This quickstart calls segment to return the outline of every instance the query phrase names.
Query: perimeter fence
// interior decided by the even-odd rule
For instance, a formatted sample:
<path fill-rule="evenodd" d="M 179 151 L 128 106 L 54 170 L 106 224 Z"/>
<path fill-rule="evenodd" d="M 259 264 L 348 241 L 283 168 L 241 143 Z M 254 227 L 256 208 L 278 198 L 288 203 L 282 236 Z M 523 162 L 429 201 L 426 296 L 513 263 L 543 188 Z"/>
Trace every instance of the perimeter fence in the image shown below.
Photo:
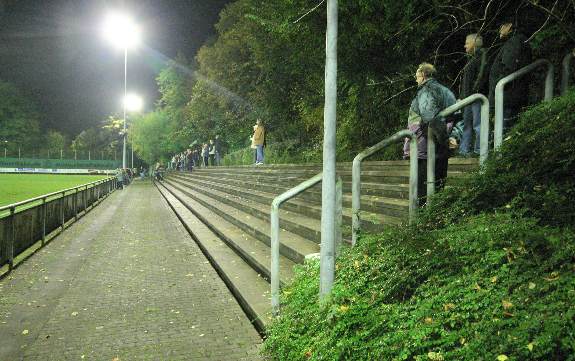
<path fill-rule="evenodd" d="M 85 213 L 100 202 L 116 189 L 116 177 L 111 177 L 104 179 L 30 199 L 20 202 L 0 207 L 0 268 L 7 265 L 10 272 L 14 266 L 14 259 L 39 242 L 42 247 L 47 241 L 48 237 L 52 238 L 58 230 L 62 232 L 69 223 L 76 221 L 81 214 Z"/>

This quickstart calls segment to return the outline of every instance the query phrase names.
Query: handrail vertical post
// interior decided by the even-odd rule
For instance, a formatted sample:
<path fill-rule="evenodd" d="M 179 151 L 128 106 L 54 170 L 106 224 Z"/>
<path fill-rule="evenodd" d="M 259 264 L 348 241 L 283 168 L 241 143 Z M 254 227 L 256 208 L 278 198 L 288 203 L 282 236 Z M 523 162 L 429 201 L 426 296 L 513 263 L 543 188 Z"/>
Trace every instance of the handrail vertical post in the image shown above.
<path fill-rule="evenodd" d="M 42 201 L 42 236 L 41 245 L 43 246 L 45 245 L 46 235 L 46 228 L 47 212 L 46 197 L 44 197 Z"/>
<path fill-rule="evenodd" d="M 412 135 L 410 139 L 410 164 L 409 187 L 409 224 L 415 223 L 416 218 L 417 214 L 418 202 L 418 161 L 417 138 L 415 135 Z"/>
<path fill-rule="evenodd" d="M 361 194 L 361 164 L 362 158 L 361 153 L 354 158 L 352 165 L 352 247 L 355 246 L 361 226 L 360 212 Z"/>
<path fill-rule="evenodd" d="M 86 186 L 84 191 L 83 194 L 84 212 L 84 214 L 86 214 L 88 206 L 88 187 Z"/>
<path fill-rule="evenodd" d="M 64 231 L 65 221 L 64 200 L 65 202 L 65 192 L 62 192 L 62 195 L 60 199 L 60 203 L 61 207 L 60 206 L 61 224 L 61 230 Z"/>
<path fill-rule="evenodd" d="M 481 110 L 480 138 L 480 155 L 479 159 L 480 161 L 480 165 L 484 164 L 488 157 L 489 151 L 489 103 L 487 99 L 484 95 L 482 99 Z"/>
<path fill-rule="evenodd" d="M 338 177 L 337 179 L 335 192 L 336 190 L 335 227 L 335 252 L 336 256 L 338 255 L 342 244 L 343 234 L 342 236 L 343 213 L 343 204 L 342 206 L 343 198 L 343 185 L 341 177 Z"/>
<path fill-rule="evenodd" d="M 7 251 L 9 270 L 10 272 L 14 267 L 14 255 L 15 233 L 15 207 L 11 207 L 10 212 L 8 226 L 8 234 Z"/>
<path fill-rule="evenodd" d="M 271 281 L 272 315 L 276 317 L 279 313 L 279 290 L 280 286 L 279 273 L 280 269 L 279 264 L 279 259 L 280 255 L 279 248 L 279 204 L 274 201 L 271 207 Z"/>
<path fill-rule="evenodd" d="M 553 64 L 549 64 L 547 68 L 546 76 L 545 81 L 545 87 L 544 100 L 547 101 L 552 100 L 554 93 L 554 66 Z"/>
<path fill-rule="evenodd" d="M 569 86 L 570 73 L 571 61 L 573 57 L 574 53 L 570 52 L 563 58 L 562 65 L 562 70 L 561 87 L 560 92 L 561 90 L 561 95 L 565 95 Z"/>
<path fill-rule="evenodd" d="M 73 203 L 74 211 L 75 216 L 74 217 L 76 222 L 78 219 L 78 204 L 77 206 L 78 190 L 80 189 L 76 188 L 76 191 L 74 195 L 74 199 Z"/>
<path fill-rule="evenodd" d="M 435 175 L 436 153 L 436 149 L 434 135 L 431 125 L 432 124 L 428 124 L 427 155 L 427 178 L 426 189 L 427 193 L 426 195 L 427 203 L 429 203 L 429 199 L 435 192 Z"/>

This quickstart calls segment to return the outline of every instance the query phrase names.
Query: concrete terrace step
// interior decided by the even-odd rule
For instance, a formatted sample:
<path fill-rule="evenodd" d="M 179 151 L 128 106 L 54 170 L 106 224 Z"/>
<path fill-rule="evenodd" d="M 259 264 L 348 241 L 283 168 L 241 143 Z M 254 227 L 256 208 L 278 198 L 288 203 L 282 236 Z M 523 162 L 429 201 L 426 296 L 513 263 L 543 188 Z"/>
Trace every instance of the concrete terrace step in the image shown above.
<path fill-rule="evenodd" d="M 294 185 L 312 177 L 321 171 L 293 170 L 287 170 L 277 169 L 273 170 L 261 168 L 255 168 L 251 170 L 228 168 L 221 168 L 215 167 L 213 168 L 201 168 L 193 171 L 199 173 L 207 172 L 214 175 L 222 175 L 235 176 L 241 179 L 254 179 L 258 181 L 269 182 L 287 182 Z M 409 171 L 395 170 L 393 171 L 362 171 L 362 181 L 368 182 L 400 184 L 408 184 L 409 178 Z M 343 182 L 351 182 L 352 178 L 351 170 L 349 171 L 338 171 L 337 175 L 341 177 Z"/>
<path fill-rule="evenodd" d="M 270 205 L 266 205 L 250 199 L 217 190 L 208 185 L 200 186 L 194 183 L 192 188 L 189 183 L 177 179 L 167 178 L 167 182 L 181 189 L 181 190 L 190 192 L 194 194 L 200 193 L 214 200 L 232 207 L 269 224 L 270 214 Z M 319 219 L 315 219 L 293 212 L 283 209 L 281 215 L 281 227 L 290 232 L 315 242 L 319 244 L 321 239 L 320 224 Z M 269 225 L 266 230 L 269 232 Z"/>
<path fill-rule="evenodd" d="M 170 177 L 182 179 L 195 184 L 213 187 L 215 189 L 242 197 L 250 198 L 254 200 L 269 206 L 276 196 L 290 189 L 291 187 L 276 183 L 270 184 L 245 181 L 212 175 L 181 173 L 172 173 Z M 362 195 L 361 200 L 361 204 L 362 210 L 400 218 L 407 217 L 408 207 L 408 201 L 403 199 L 392 198 L 367 195 Z M 311 209 L 318 209 L 317 219 L 320 219 L 321 213 L 321 187 L 319 185 L 307 190 L 291 200 L 287 202 L 285 208 L 291 207 L 294 212 L 302 213 L 306 210 Z M 351 208 L 352 204 L 351 194 L 343 193 L 343 208 Z M 315 217 L 317 213 L 304 213 Z"/>
<path fill-rule="evenodd" d="M 214 167 L 218 169 L 226 169 L 224 168 L 239 170 L 261 169 L 272 170 L 299 170 L 297 169 L 320 172 L 322 167 L 322 163 L 309 163 L 307 164 L 268 164 L 260 166 L 249 165 L 237 166 L 232 166 Z M 409 170 L 409 160 L 397 160 L 395 161 L 364 161 L 362 164 L 362 170 Z M 469 171 L 478 168 L 478 159 L 474 158 L 449 158 L 449 169 L 456 171 Z M 337 170 L 351 170 L 352 166 L 352 162 L 341 162 L 337 164 Z"/>
<path fill-rule="evenodd" d="M 242 244 L 237 244 L 247 250 L 253 249 L 242 241 L 243 237 L 233 232 L 235 237 L 228 237 L 228 241 L 223 241 L 205 224 L 197 218 L 188 205 L 179 200 L 176 195 L 169 192 L 166 188 L 159 186 L 158 188 L 180 220 L 191 235 L 225 282 L 257 328 L 262 332 L 271 320 L 270 288 L 269 283 L 242 257 L 236 253 L 236 249 L 229 247 L 229 239 L 239 240 Z M 280 275 L 289 278 L 293 276 L 293 271 L 289 261 L 282 258 Z M 227 226 L 222 219 L 218 225 L 227 231 Z M 197 210 L 202 210 L 196 203 Z M 256 247 L 255 253 L 260 253 Z M 215 219 L 215 215 L 210 216 Z"/>
<path fill-rule="evenodd" d="M 268 222 L 253 216 L 234 207 L 214 199 L 202 193 L 187 189 L 177 184 L 172 184 L 169 180 L 163 183 L 169 189 L 174 189 L 180 191 L 180 194 L 184 195 L 196 201 L 200 204 L 251 236 L 268 246 L 270 245 L 270 231 Z M 299 263 L 303 263 L 306 255 L 319 252 L 319 245 L 310 240 L 288 231 L 282 228 L 281 235 L 280 253 L 294 262 Z M 283 222 L 281 226 L 285 228 Z"/>
<path fill-rule="evenodd" d="M 269 208 L 276 194 L 254 190 L 247 191 L 242 187 L 235 187 L 228 184 L 223 184 L 215 182 L 206 182 L 205 179 L 198 180 L 194 174 L 193 176 L 172 173 L 167 178 L 168 181 L 172 180 L 177 183 L 193 191 L 199 189 L 195 187 L 206 187 L 220 191 L 237 197 L 241 200 L 247 199 L 262 204 L 265 210 Z M 384 226 L 391 224 L 399 224 L 403 222 L 407 219 L 407 209 L 398 208 L 392 212 L 381 212 L 381 208 L 376 212 L 370 212 L 368 209 L 362 210 L 363 218 L 363 225 L 366 230 L 372 232 L 380 232 Z M 282 209 L 288 211 L 316 219 L 319 223 L 321 219 L 321 202 L 309 202 L 304 199 L 297 197 L 287 202 L 282 205 Z M 352 212 L 350 208 L 343 208 L 342 212 L 344 228 L 343 236 L 350 236 L 351 232 Z M 266 213 L 263 216 L 268 222 L 270 213 Z M 399 216 L 391 215 L 389 214 L 399 214 Z"/>

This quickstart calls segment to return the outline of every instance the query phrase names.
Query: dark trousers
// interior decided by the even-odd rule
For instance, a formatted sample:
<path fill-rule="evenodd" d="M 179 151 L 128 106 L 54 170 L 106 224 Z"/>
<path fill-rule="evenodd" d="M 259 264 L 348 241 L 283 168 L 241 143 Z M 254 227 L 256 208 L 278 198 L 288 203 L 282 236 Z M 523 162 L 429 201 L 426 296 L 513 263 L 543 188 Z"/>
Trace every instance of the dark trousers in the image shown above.
<path fill-rule="evenodd" d="M 418 192 L 419 206 L 423 206 L 426 202 L 427 194 L 427 159 L 418 159 Z M 448 157 L 437 157 L 435 167 L 435 191 L 443 190 L 447 176 L 448 162 Z"/>
<path fill-rule="evenodd" d="M 211 166 L 215 166 L 215 154 L 210 154 L 209 157 L 209 161 Z"/>
<path fill-rule="evenodd" d="M 208 156 L 203 156 L 203 162 L 205 167 L 209 166 L 208 165 Z"/>

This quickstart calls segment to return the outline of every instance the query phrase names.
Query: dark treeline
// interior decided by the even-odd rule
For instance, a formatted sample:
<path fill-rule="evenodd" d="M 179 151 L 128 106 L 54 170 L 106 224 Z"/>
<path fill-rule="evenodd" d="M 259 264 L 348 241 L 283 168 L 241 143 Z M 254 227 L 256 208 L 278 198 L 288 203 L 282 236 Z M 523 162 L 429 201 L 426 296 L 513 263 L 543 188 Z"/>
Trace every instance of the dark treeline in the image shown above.
<path fill-rule="evenodd" d="M 239 0 L 230 4 L 221 12 L 216 37 L 202 47 L 193 61 L 178 58 L 162 71 L 158 78 L 161 97 L 156 109 L 135 123 L 131 136 L 136 150 L 142 158 L 150 162 L 180 151 L 193 141 L 204 142 L 219 133 L 228 153 L 247 147 L 254 122 L 258 116 L 265 120 L 269 143 L 278 145 L 292 156 L 293 161 L 317 160 L 321 158 L 325 47 L 325 1 L 312 2 L 301 0 Z M 575 5 L 572 1 L 530 0 L 424 1 L 367 0 L 363 1 L 339 1 L 338 78 L 338 160 L 348 160 L 359 150 L 406 126 L 407 109 L 416 89 L 413 75 L 418 64 L 424 61 L 434 63 L 438 69 L 438 79 L 457 93 L 463 68 L 467 61 L 463 46 L 467 34 L 480 33 L 492 56 L 499 46 L 498 29 L 503 20 L 515 19 L 533 49 L 533 59 L 544 57 L 559 65 L 561 57 L 575 46 Z M 529 96 L 534 99 L 540 94 L 536 74 Z"/>

